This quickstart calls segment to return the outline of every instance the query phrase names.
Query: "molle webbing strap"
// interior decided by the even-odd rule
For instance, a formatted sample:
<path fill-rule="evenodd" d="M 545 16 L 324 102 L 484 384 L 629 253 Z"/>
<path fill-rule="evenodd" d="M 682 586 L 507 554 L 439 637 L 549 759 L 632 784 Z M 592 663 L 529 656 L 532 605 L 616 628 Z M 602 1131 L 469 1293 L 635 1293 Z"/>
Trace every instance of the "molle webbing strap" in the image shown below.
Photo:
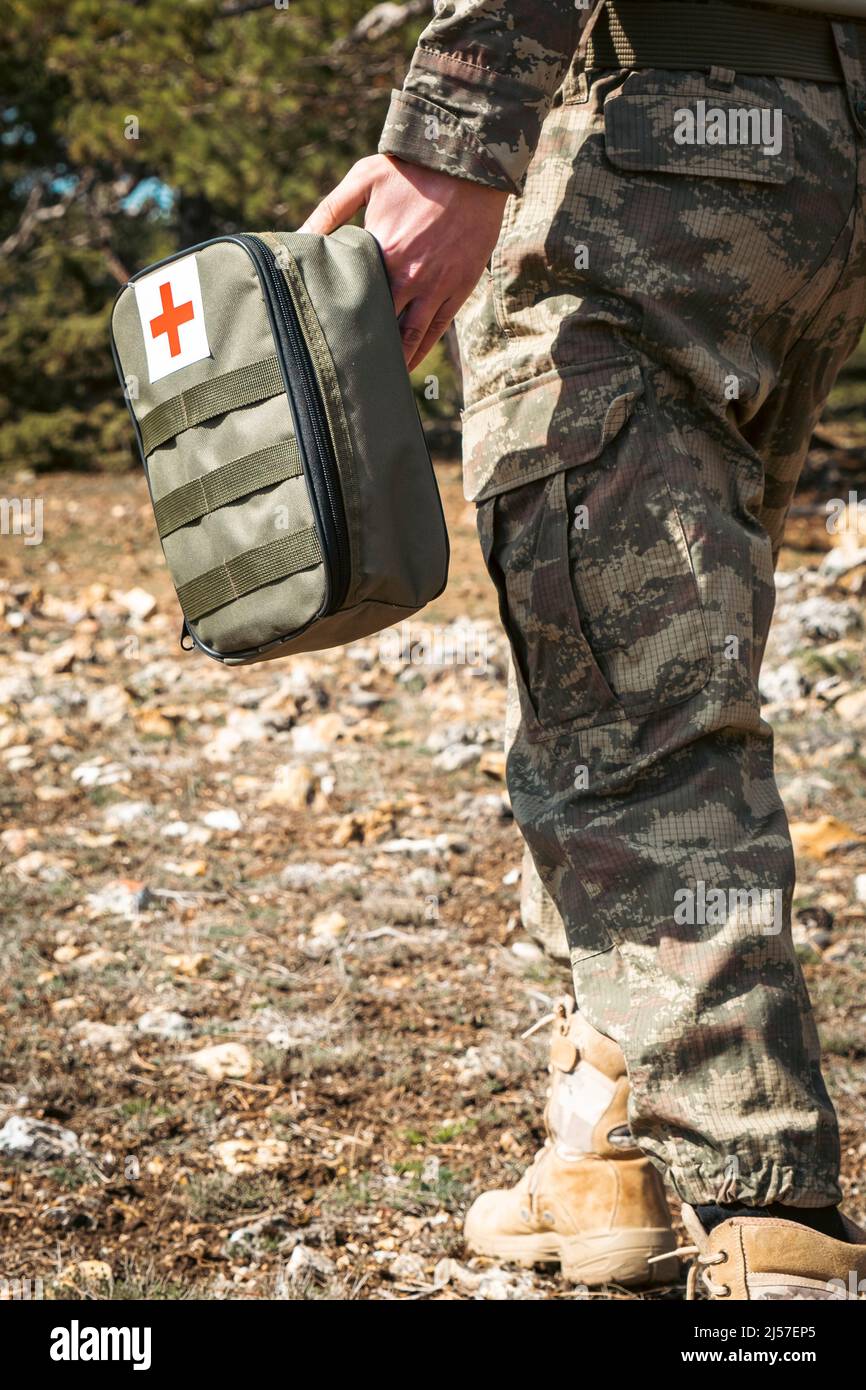
<path fill-rule="evenodd" d="M 162 538 L 212 512 L 256 491 L 301 474 L 303 469 L 296 438 L 290 438 L 231 461 L 209 473 L 179 486 L 154 502 L 154 507 L 159 534 Z"/>
<path fill-rule="evenodd" d="M 285 387 L 278 360 L 275 356 L 238 368 L 190 387 L 153 408 L 140 423 L 144 455 L 148 455 L 179 433 L 218 415 L 284 393 Z"/>
<path fill-rule="evenodd" d="M 315 529 L 309 528 L 277 539 L 251 550 L 243 552 L 178 587 L 177 592 L 186 620 L 193 621 L 212 611 L 269 583 L 285 578 L 322 562 L 322 552 Z"/>
<path fill-rule="evenodd" d="M 655 0 L 651 5 L 639 0 L 607 0 L 586 45 L 586 69 L 618 68 L 708 71 L 712 67 L 728 68 L 742 75 L 761 75 L 813 81 L 842 82 L 842 75 L 829 20 L 819 15 L 790 13 L 721 4 L 691 4 L 686 0 Z"/>

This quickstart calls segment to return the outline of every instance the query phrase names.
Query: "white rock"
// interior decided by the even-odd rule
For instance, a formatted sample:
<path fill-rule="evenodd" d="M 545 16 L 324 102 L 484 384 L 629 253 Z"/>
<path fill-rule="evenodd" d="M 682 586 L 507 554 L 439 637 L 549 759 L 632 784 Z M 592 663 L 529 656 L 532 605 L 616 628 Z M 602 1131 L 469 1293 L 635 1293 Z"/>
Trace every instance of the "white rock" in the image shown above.
<path fill-rule="evenodd" d="M 860 689 L 843 696 L 834 704 L 834 713 L 845 725 L 858 729 L 866 728 L 866 690 Z"/>
<path fill-rule="evenodd" d="M 471 1270 L 453 1258 L 443 1258 L 436 1265 L 433 1278 L 435 1285 L 440 1288 L 453 1284 L 473 1295 L 477 1299 L 486 1301 L 539 1299 L 543 1296 L 535 1285 L 530 1274 L 521 1274 L 495 1267 L 481 1271 Z"/>
<path fill-rule="evenodd" d="M 440 834 L 435 837 L 435 843 L 438 850 L 456 854 L 462 854 L 467 853 L 470 848 L 470 842 L 463 837 L 445 832 Z"/>
<path fill-rule="evenodd" d="M 862 620 L 858 604 L 849 601 L 841 602 L 832 600 L 822 595 L 814 595 L 800 602 L 792 604 L 783 614 L 776 635 L 777 646 L 782 635 L 795 646 L 804 637 L 813 641 L 829 642 L 838 640 L 862 626 Z"/>
<path fill-rule="evenodd" d="M 313 921 L 311 929 L 313 936 L 320 940 L 333 941 L 338 939 L 345 934 L 349 925 L 347 918 L 337 910 L 319 914 Z"/>
<path fill-rule="evenodd" d="M 360 866 L 346 861 L 340 861 L 329 866 L 314 860 L 295 864 L 289 864 L 281 871 L 280 880 L 282 886 L 295 891 L 299 891 L 326 882 L 343 882 L 361 877 L 363 872 Z"/>
<path fill-rule="evenodd" d="M 796 775 L 780 785 L 780 790 L 785 807 L 789 811 L 804 811 L 810 807 L 822 805 L 826 800 L 827 794 L 833 792 L 833 783 L 817 774 L 805 773 Z"/>
<path fill-rule="evenodd" d="M 455 1059 L 455 1064 L 458 1084 L 463 1085 L 476 1082 L 481 1077 L 491 1077 L 502 1080 L 514 1077 L 518 1064 L 518 1058 L 522 1059 L 523 1055 L 514 1044 L 510 1046 L 506 1043 L 499 1045 L 493 1044 L 473 1045 L 466 1049 L 462 1057 Z"/>
<path fill-rule="evenodd" d="M 512 812 L 509 801 L 504 794 L 491 793 L 475 797 L 461 818 L 472 823 L 479 818 L 499 821 L 512 820 Z"/>
<path fill-rule="evenodd" d="M 145 620 L 153 614 L 157 607 L 157 601 L 155 597 L 141 587 L 137 586 L 125 593 L 113 593 L 112 598 L 131 615 L 141 620 Z"/>
<path fill-rule="evenodd" d="M 293 1250 L 287 1265 L 287 1273 L 290 1280 L 296 1282 L 311 1280 L 324 1281 L 335 1273 L 336 1267 L 331 1259 L 321 1252 L 299 1243 Z"/>
<path fill-rule="evenodd" d="M 131 1048 L 130 1025 L 114 1025 L 91 1020 L 81 1020 L 69 1030 L 69 1037 L 85 1049 L 106 1050 L 118 1055 L 127 1051 Z"/>
<path fill-rule="evenodd" d="M 854 889 L 856 900 L 862 903 L 866 903 L 866 874 L 858 874 L 854 880 Z"/>
<path fill-rule="evenodd" d="M 542 1296 L 535 1286 L 530 1275 L 516 1275 L 502 1271 L 488 1271 L 482 1277 L 477 1287 L 476 1299 L 488 1301 L 525 1301 L 532 1298 L 540 1299 Z"/>
<path fill-rule="evenodd" d="M 179 820 L 167 823 L 162 829 L 162 836 L 169 838 L 183 838 L 188 834 L 190 827 L 186 821 Z"/>
<path fill-rule="evenodd" d="M 345 861 L 339 861 L 332 865 L 326 867 L 324 876 L 328 881 L 343 882 L 362 877 L 362 871 L 360 865 Z"/>
<path fill-rule="evenodd" d="M 388 1277 L 399 1282 L 408 1282 L 425 1284 L 428 1282 L 423 1259 L 419 1255 L 409 1252 L 396 1253 L 389 1263 L 387 1270 Z"/>
<path fill-rule="evenodd" d="M 197 1069 L 206 1073 L 212 1080 L 219 1081 L 232 1077 L 246 1077 L 253 1069 L 253 1059 L 249 1050 L 241 1043 L 229 1042 L 203 1048 L 194 1053 L 188 1055 L 186 1059 Z"/>
<path fill-rule="evenodd" d="M 29 845 L 34 845 L 40 839 L 40 831 L 34 827 L 13 827 L 0 833 L 0 845 L 11 855 L 20 856 L 24 854 Z"/>
<path fill-rule="evenodd" d="M 447 772 L 456 771 L 477 761 L 483 752 L 481 744 L 455 744 L 448 747 L 432 759 L 433 765 Z"/>
<path fill-rule="evenodd" d="M 202 818 L 205 825 L 213 829 L 234 832 L 241 830 L 241 820 L 237 812 L 232 809 L 221 809 L 206 813 Z"/>
<path fill-rule="evenodd" d="M 429 1155 L 425 1160 L 422 1167 L 420 1178 L 421 1183 L 427 1186 L 434 1187 L 439 1181 L 441 1166 L 441 1161 L 439 1157 L 435 1155 Z"/>
<path fill-rule="evenodd" d="M 511 951 L 518 959 L 527 964 L 534 964 L 540 962 L 544 957 L 544 953 L 535 943 L 528 941 L 515 941 L 511 947 Z"/>
<path fill-rule="evenodd" d="M 469 847 L 468 841 L 457 836 L 443 833 L 431 838 L 416 838 L 405 837 L 389 840 L 377 846 L 380 851 L 391 854 L 424 855 L 439 854 L 445 852 L 464 853 Z"/>
<path fill-rule="evenodd" d="M 270 1138 L 265 1139 L 238 1139 L 223 1141 L 214 1145 L 213 1150 L 227 1171 L 234 1175 L 242 1175 L 262 1171 L 279 1169 L 286 1164 L 289 1154 L 289 1146 L 286 1141 Z"/>
<path fill-rule="evenodd" d="M 294 752 L 304 754 L 327 752 L 344 732 L 345 726 L 341 718 L 336 713 L 326 713 L 318 716 L 291 729 L 291 742 Z"/>
<path fill-rule="evenodd" d="M 271 787 L 260 803 L 263 809 L 284 806 L 292 810 L 303 810 L 309 803 L 315 791 L 315 777 L 309 768 L 304 765 L 280 767 Z"/>
<path fill-rule="evenodd" d="M 229 715 L 225 726 L 217 731 L 214 736 L 202 749 L 202 755 L 210 761 L 217 763 L 227 763 L 232 762 L 238 749 L 244 744 L 250 742 L 260 742 L 271 737 L 271 731 L 260 715 L 251 711 L 233 710 Z"/>
<path fill-rule="evenodd" d="M 178 1012 L 158 1008 L 146 1012 L 138 1018 L 136 1026 L 140 1032 L 154 1036 L 170 1039 L 182 1039 L 189 1035 L 191 1028 L 189 1021 Z"/>
<path fill-rule="evenodd" d="M 253 1244 L 260 1239 L 271 1236 L 281 1236 L 280 1245 L 288 1245 L 293 1239 L 295 1244 L 301 1241 L 300 1235 L 287 1233 L 288 1219 L 280 1213 L 267 1213 L 263 1216 L 247 1225 L 236 1228 L 227 1238 L 226 1244 L 229 1248 L 244 1244 Z"/>
<path fill-rule="evenodd" d="M 431 751 L 437 753 L 442 752 L 453 746 L 478 742 L 472 735 L 475 731 L 464 721 L 443 724 L 433 728 L 427 737 L 424 746 Z"/>
<path fill-rule="evenodd" d="M 854 569 L 866 564 L 866 549 L 860 548 L 849 550 L 840 546 L 836 546 L 825 554 L 819 566 L 819 573 L 833 579 L 838 578 Z"/>
<path fill-rule="evenodd" d="M 28 745 L 14 745 L 5 750 L 2 755 L 8 769 L 12 773 L 20 772 L 37 766 L 32 756 L 32 747 Z"/>
<path fill-rule="evenodd" d="M 36 694 L 31 678 L 23 675 L 13 675 L 0 678 L 0 705 L 17 704 L 32 700 Z"/>
<path fill-rule="evenodd" d="M 84 787 L 102 787 L 130 781 L 132 776 L 131 770 L 116 762 L 110 762 L 100 756 L 88 763 L 81 764 L 72 771 L 72 780 Z"/>
<path fill-rule="evenodd" d="M 446 1287 L 452 1281 L 456 1283 L 462 1282 L 460 1278 L 461 1274 L 469 1275 L 470 1271 L 466 1270 L 459 1262 L 451 1257 L 442 1257 L 434 1267 L 433 1280 L 434 1284 L 440 1288 Z M 381 1253 L 374 1252 L 374 1258 Z M 386 1255 L 391 1252 L 380 1252 Z"/>
<path fill-rule="evenodd" d="M 78 1136 L 72 1131 L 54 1123 L 19 1115 L 11 1115 L 0 1132 L 0 1152 L 40 1160 L 45 1160 L 65 1157 L 81 1152 Z"/>
<path fill-rule="evenodd" d="M 283 887 L 296 891 L 308 888 L 321 881 L 325 871 L 325 866 L 317 862 L 306 862 L 308 863 L 289 864 L 281 871 L 280 880 Z"/>
<path fill-rule="evenodd" d="M 775 668 L 763 667 L 759 679 L 760 694 L 764 702 L 773 703 L 790 703 L 808 692 L 808 683 L 795 661 L 788 661 Z"/>
<path fill-rule="evenodd" d="M 406 883 L 418 889 L 425 894 L 435 894 L 445 889 L 448 880 L 445 875 L 428 866 L 417 866 L 410 870 L 405 879 Z"/>
<path fill-rule="evenodd" d="M 96 689 L 88 696 L 87 703 L 86 716 L 89 721 L 104 727 L 110 727 L 121 723 L 127 716 L 132 705 L 132 698 L 124 687 L 118 684 L 113 684 Z"/>
<path fill-rule="evenodd" d="M 107 807 L 104 818 L 105 825 L 110 828 L 122 828 L 133 824 L 146 818 L 152 814 L 153 808 L 151 804 L 145 801 L 123 801 Z"/>
<path fill-rule="evenodd" d="M 59 882 L 68 877 L 68 871 L 72 861 L 37 850 L 32 850 L 5 867 L 4 872 L 9 871 L 21 876 L 29 878 L 37 877 L 44 882 Z"/>
<path fill-rule="evenodd" d="M 377 847 L 381 852 L 389 854 L 404 854 L 411 855 L 434 854 L 439 851 L 435 839 L 415 839 L 404 837 L 386 841 Z"/>
<path fill-rule="evenodd" d="M 122 953 L 109 951 L 98 945 L 91 950 L 85 952 L 72 959 L 70 968 L 78 973 L 84 973 L 93 970 L 103 969 L 113 964 L 123 964 L 126 958 Z"/>
<path fill-rule="evenodd" d="M 106 885 L 102 890 L 85 895 L 85 900 L 91 912 L 96 915 L 114 915 L 126 918 L 131 918 L 159 902 L 145 885 L 117 881 Z"/>
<path fill-rule="evenodd" d="M 508 871 L 502 878 L 502 884 L 505 886 L 513 886 L 519 883 L 521 879 L 521 869 L 517 867 Z"/>

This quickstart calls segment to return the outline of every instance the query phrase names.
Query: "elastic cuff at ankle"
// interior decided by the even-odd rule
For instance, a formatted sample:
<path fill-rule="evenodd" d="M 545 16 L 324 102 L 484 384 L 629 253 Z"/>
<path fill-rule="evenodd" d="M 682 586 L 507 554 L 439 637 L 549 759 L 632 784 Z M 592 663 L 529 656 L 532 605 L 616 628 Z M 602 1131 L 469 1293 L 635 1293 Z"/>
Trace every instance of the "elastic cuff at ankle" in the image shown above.
<path fill-rule="evenodd" d="M 680 1198 L 692 1206 L 720 1203 L 741 1203 L 751 1206 L 762 1206 L 777 1202 L 796 1207 L 813 1208 L 838 1205 L 843 1200 L 836 1171 L 809 1172 L 769 1161 L 757 1171 L 744 1171 L 729 1162 L 727 1167 L 673 1164 L 668 1170 L 672 1185 Z"/>

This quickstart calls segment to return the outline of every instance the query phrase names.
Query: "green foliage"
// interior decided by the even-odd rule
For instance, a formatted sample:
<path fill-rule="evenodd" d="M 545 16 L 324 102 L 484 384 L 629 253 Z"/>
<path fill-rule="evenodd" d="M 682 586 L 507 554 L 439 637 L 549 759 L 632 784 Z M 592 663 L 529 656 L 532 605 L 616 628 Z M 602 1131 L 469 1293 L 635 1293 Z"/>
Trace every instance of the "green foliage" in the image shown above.
<path fill-rule="evenodd" d="M 121 467 L 133 462 L 130 434 L 108 347 L 108 320 L 114 296 L 129 274 L 172 251 L 228 230 L 295 227 L 356 159 L 375 150 L 391 87 L 399 85 L 422 20 L 413 20 L 373 40 L 351 37 L 353 26 L 372 8 L 368 0 L 183 0 L 68 0 L 64 6 L 35 6 L 31 0 L 7 0 L 0 77 L 4 97 L 0 121 L 0 301 L 4 310 L 0 335 L 0 459 L 14 468 Z M 447 362 L 424 370 L 440 374 L 439 400 L 419 399 L 426 424 L 454 418 L 455 384 Z"/>

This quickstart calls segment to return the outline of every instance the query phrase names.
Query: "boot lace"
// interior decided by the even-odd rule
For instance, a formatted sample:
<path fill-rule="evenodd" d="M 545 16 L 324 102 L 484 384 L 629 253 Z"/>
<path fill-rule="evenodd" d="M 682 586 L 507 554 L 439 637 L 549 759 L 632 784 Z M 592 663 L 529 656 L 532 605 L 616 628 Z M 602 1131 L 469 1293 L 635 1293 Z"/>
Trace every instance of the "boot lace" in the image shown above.
<path fill-rule="evenodd" d="M 679 1257 L 684 1258 L 691 1257 L 692 1261 L 687 1274 L 686 1301 L 695 1301 L 697 1281 L 699 1274 L 706 1290 L 713 1298 L 722 1299 L 730 1296 L 731 1291 L 729 1286 L 715 1282 L 708 1268 L 725 1262 L 728 1258 L 726 1251 L 719 1251 L 713 1254 L 701 1251 L 697 1245 L 679 1247 L 674 1253 Z M 670 1259 L 671 1254 L 651 1257 L 647 1262 L 651 1264 L 663 1259 Z"/>

